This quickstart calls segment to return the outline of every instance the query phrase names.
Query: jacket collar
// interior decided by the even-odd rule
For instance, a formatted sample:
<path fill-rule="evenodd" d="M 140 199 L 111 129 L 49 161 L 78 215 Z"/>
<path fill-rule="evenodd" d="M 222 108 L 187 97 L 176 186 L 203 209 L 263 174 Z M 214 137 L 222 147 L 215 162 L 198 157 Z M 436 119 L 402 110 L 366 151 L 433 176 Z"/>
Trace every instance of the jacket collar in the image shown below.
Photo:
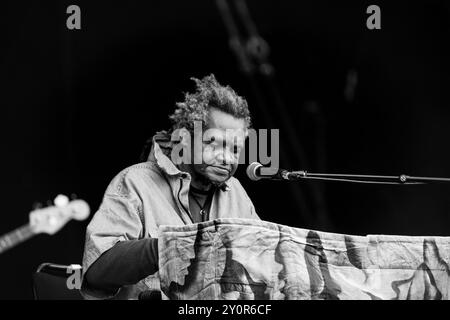
<path fill-rule="evenodd" d="M 170 160 L 170 156 L 174 143 L 170 138 L 172 137 L 165 131 L 161 131 L 156 133 L 153 137 L 153 142 L 152 146 L 151 151 L 147 159 L 156 163 L 159 168 L 164 172 L 170 176 L 176 176 L 189 173 L 183 172 L 179 170 L 177 166 Z"/>

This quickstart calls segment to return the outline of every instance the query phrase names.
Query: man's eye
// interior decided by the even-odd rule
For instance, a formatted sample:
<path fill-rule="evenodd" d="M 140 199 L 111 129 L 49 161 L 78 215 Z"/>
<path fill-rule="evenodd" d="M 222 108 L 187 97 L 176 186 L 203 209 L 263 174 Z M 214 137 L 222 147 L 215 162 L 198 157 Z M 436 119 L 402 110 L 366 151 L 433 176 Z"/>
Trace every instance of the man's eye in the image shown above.
<path fill-rule="evenodd" d="M 210 144 L 214 142 L 215 141 L 215 137 L 211 137 L 207 140 L 204 140 L 203 143 L 208 144 Z"/>

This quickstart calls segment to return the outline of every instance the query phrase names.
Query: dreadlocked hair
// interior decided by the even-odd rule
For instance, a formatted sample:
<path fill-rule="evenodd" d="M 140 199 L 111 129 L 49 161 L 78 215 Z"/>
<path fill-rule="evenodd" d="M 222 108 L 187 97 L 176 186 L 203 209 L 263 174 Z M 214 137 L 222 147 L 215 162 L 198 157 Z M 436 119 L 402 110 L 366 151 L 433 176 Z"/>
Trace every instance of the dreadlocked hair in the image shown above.
<path fill-rule="evenodd" d="M 244 98 L 240 96 L 230 87 L 219 84 L 214 75 L 212 74 L 200 80 L 196 78 L 191 78 L 196 84 L 196 93 L 185 93 L 185 100 L 182 102 L 177 102 L 175 110 L 173 114 L 169 116 L 173 126 L 172 129 L 185 128 L 191 132 L 193 132 L 195 121 L 201 121 L 205 127 L 209 109 L 214 108 L 231 115 L 239 119 L 244 119 L 246 124 L 247 128 L 251 126 L 251 118 L 247 102 Z"/>

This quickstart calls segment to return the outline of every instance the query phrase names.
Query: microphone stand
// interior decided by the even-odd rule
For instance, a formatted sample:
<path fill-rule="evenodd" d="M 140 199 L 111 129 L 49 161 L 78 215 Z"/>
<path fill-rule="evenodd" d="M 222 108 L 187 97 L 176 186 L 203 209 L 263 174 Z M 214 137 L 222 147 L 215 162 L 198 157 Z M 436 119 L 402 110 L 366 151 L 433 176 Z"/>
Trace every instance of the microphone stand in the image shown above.
<path fill-rule="evenodd" d="M 335 174 L 313 173 L 309 173 L 306 171 L 295 171 L 289 172 L 287 171 L 281 174 L 285 180 L 300 180 L 304 179 L 317 180 L 338 181 L 345 182 L 364 183 L 381 184 L 393 184 L 408 185 L 417 184 L 440 183 L 450 183 L 450 178 L 432 177 L 427 177 L 411 176 L 403 174 L 398 176 L 367 175 L 345 174 Z"/>

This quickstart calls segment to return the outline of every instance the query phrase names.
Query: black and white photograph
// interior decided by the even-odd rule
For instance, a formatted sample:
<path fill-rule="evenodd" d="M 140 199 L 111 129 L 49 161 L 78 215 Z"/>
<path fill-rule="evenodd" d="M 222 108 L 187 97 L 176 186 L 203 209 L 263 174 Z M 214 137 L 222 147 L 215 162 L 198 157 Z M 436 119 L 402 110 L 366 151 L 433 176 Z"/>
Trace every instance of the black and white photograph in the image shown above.
<path fill-rule="evenodd" d="M 1 4 L 0 84 L 2 188 L 0 218 L 0 300 L 146 300 L 150 305 L 165 300 L 184 300 L 169 312 L 184 319 L 247 316 L 274 316 L 284 306 L 274 300 L 450 300 L 450 2 L 442 0 L 418 1 L 327 1 L 219 0 L 88 1 L 84 0 L 5 1 Z M 198 300 L 222 300 L 220 305 L 199 304 Z M 242 305 L 230 303 L 251 300 Z"/>

